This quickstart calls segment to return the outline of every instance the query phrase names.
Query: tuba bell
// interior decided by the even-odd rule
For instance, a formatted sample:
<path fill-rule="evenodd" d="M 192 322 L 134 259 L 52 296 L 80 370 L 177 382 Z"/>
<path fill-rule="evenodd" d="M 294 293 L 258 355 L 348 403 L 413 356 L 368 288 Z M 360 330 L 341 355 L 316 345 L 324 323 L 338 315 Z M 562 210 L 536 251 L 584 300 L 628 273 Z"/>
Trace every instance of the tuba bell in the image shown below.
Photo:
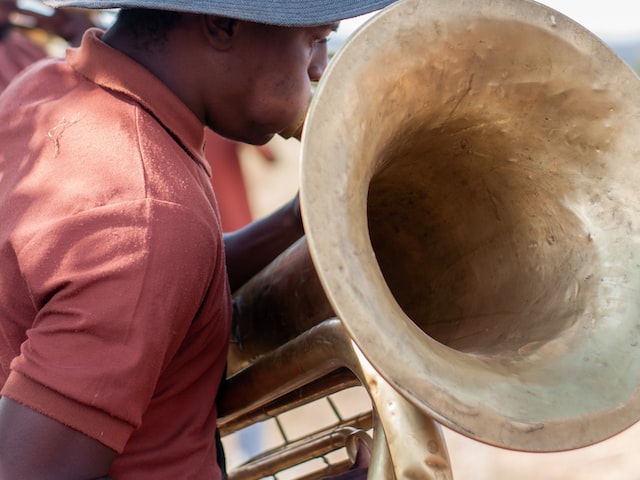
<path fill-rule="evenodd" d="M 402 0 L 369 19 L 333 57 L 316 91 L 302 137 L 301 202 L 306 236 L 236 294 L 235 340 L 229 356 L 229 385 L 220 402 L 222 432 L 231 431 L 281 410 L 281 403 L 300 403 L 302 390 L 312 399 L 354 384 L 363 384 L 372 397 L 373 412 L 365 427 L 373 430 L 374 461 L 368 478 L 451 478 L 446 448 L 437 428 L 440 424 L 475 440 L 507 449 L 537 452 L 569 450 L 601 442 L 640 420 L 640 150 L 637 130 L 640 113 L 640 81 L 633 71 L 594 35 L 560 13 L 531 0 Z M 399 443 L 398 427 L 416 438 L 409 455 Z"/>

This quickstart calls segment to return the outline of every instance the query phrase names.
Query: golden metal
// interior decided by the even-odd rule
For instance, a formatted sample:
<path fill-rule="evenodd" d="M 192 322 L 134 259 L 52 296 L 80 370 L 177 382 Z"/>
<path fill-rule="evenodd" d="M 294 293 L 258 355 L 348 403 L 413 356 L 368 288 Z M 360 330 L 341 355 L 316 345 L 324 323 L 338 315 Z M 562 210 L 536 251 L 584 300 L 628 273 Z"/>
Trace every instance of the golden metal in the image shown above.
<path fill-rule="evenodd" d="M 572 449 L 599 442 L 627 428 L 640 418 L 640 199 L 640 144 L 636 126 L 640 115 L 640 83 L 635 73 L 590 32 L 552 9 L 529 0 L 402 0 L 370 19 L 334 57 L 316 91 L 302 138 L 301 204 L 307 237 L 279 260 L 278 274 L 271 269 L 239 295 L 238 337 L 244 350 L 232 347 L 229 370 L 246 379 L 231 410 L 252 411 L 321 378 L 323 383 L 337 369 L 346 367 L 368 389 L 374 406 L 374 457 L 369 478 L 451 478 L 446 449 L 438 431 L 438 423 L 479 441 L 510 449 L 541 452 Z M 406 451 L 402 450 L 414 434 L 420 439 Z"/>
<path fill-rule="evenodd" d="M 372 457 L 377 460 L 371 466 L 368 478 L 372 480 L 391 480 L 395 478 L 447 479 L 451 477 L 448 455 L 439 425 L 400 395 L 373 369 L 346 332 L 341 321 L 335 318 L 322 322 L 271 352 L 266 353 L 249 366 L 229 378 L 219 402 L 220 428 L 223 435 L 236 429 L 234 423 L 248 415 L 263 419 L 270 416 L 261 406 L 272 405 L 282 395 L 293 391 L 342 367 L 346 367 L 357 376 L 361 384 L 365 385 L 373 402 L 377 418 L 372 426 L 366 419 L 339 426 L 326 432 L 320 432 L 311 439 L 296 444 L 283 451 L 267 452 L 255 461 L 231 473 L 230 478 L 234 480 L 260 478 L 289 467 L 297 462 L 326 453 L 330 445 L 335 449 L 346 445 L 346 436 L 338 432 L 367 430 L 373 426 L 376 431 L 394 440 L 394 444 L 376 442 L 373 446 Z M 408 436 L 401 432 L 412 432 Z M 403 441 L 398 442 L 400 434 Z"/>

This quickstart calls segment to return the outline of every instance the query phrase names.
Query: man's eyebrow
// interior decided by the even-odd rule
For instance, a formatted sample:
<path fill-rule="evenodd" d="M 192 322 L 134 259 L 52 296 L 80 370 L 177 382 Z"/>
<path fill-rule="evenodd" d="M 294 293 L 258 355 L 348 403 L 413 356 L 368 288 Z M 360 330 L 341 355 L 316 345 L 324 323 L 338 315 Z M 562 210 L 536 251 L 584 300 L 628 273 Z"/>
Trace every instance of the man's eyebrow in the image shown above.
<path fill-rule="evenodd" d="M 333 23 L 332 23 L 326 26 L 332 30 L 330 31 L 336 32 L 338 29 L 340 25 L 340 22 L 338 21 Z"/>

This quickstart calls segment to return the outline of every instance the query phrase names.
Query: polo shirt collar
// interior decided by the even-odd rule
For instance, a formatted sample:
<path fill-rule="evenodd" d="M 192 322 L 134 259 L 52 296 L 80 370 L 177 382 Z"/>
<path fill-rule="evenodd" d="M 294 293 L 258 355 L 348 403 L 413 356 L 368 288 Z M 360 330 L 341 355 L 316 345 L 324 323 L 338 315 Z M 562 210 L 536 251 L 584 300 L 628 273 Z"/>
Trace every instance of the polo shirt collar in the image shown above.
<path fill-rule="evenodd" d="M 152 114 L 175 138 L 179 139 L 183 147 L 204 169 L 211 177 L 211 168 L 204 156 L 204 127 L 195 114 L 160 80 L 144 67 L 129 57 L 101 41 L 103 31 L 93 28 L 86 32 L 79 48 L 68 49 L 65 59 L 72 68 L 91 81 L 107 89 L 127 95 Z"/>

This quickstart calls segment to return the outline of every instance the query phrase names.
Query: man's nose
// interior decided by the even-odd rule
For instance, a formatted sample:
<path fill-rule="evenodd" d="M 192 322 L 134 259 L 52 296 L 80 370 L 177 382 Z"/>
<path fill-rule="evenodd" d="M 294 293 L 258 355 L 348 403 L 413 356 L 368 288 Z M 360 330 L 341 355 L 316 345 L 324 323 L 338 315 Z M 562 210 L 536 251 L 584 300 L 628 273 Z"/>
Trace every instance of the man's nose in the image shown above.
<path fill-rule="evenodd" d="M 308 69 L 308 74 L 311 81 L 315 82 L 319 81 L 328 63 L 328 59 L 327 42 L 316 44 Z"/>

